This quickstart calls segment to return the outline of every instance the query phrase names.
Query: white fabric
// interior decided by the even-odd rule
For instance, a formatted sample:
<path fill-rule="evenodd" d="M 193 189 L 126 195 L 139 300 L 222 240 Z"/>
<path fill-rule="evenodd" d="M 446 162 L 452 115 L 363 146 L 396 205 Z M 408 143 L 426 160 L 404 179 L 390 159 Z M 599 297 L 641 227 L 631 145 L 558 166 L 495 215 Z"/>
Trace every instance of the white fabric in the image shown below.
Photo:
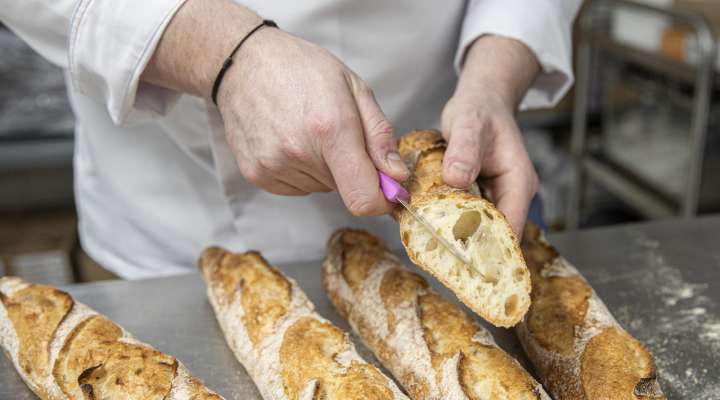
<path fill-rule="evenodd" d="M 354 218 L 346 211 L 336 193 L 318 194 L 300 198 L 274 196 L 250 186 L 240 175 L 223 136 L 221 119 L 215 107 L 207 101 L 139 82 L 139 78 L 165 28 L 184 0 L 0 0 L 0 19 L 46 57 L 66 69 L 69 94 L 76 116 L 75 187 L 82 245 L 93 258 L 121 276 L 131 279 L 193 271 L 196 258 L 205 245 L 218 244 L 237 250 L 259 249 L 273 262 L 302 261 L 320 259 L 327 236 L 339 226 L 363 227 L 384 236 L 392 246 L 399 246 L 397 227 L 389 217 Z M 274 19 L 283 29 L 329 49 L 367 81 L 399 133 L 417 127 L 438 127 L 441 109 L 455 88 L 456 72 L 467 46 L 480 35 L 497 34 L 519 39 L 537 54 L 544 71 L 522 103 L 524 108 L 551 106 L 571 85 L 570 24 L 581 0 L 493 0 L 426 2 L 411 0 L 317 0 L 298 2 L 274 2 L 256 0 L 242 2 L 266 18 Z"/>
<path fill-rule="evenodd" d="M 534 52 L 539 61 L 543 71 L 520 104 L 521 110 L 539 107 L 557 103 L 572 85 L 572 65 L 571 48 L 572 42 L 571 23 L 582 2 L 573 0 L 470 0 L 462 31 L 459 48 L 454 62 L 458 70 L 467 47 L 476 39 L 485 34 L 494 34 L 520 40 Z"/>

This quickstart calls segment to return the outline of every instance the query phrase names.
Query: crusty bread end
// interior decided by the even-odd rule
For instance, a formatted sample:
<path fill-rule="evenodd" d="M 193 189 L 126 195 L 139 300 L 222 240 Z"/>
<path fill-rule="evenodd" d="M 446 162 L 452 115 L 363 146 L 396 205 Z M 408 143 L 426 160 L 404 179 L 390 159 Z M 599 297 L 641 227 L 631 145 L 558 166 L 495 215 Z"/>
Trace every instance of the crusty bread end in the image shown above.
<path fill-rule="evenodd" d="M 49 286 L 33 284 L 16 277 L 0 277 L 0 344 L 29 388 L 44 400 L 140 399 L 155 400 L 222 400 L 222 397 L 207 388 L 174 357 L 163 353 L 137 340 L 112 321 L 73 299 L 69 294 Z"/>
<path fill-rule="evenodd" d="M 328 243 L 323 268 L 323 284 L 332 302 L 366 344 L 404 387 L 413 399 L 420 400 L 456 399 L 461 400 L 499 399 L 514 400 L 550 400 L 541 386 L 519 363 L 496 345 L 491 335 L 460 307 L 433 291 L 424 278 L 404 267 L 385 247 L 380 239 L 364 231 L 344 229 L 333 234 Z"/>
<path fill-rule="evenodd" d="M 262 395 L 266 400 L 302 400 L 325 399 L 370 400 L 407 400 L 396 385 L 377 368 L 363 360 L 357 353 L 347 334 L 316 313 L 313 305 L 296 283 L 271 265 L 257 252 L 233 253 L 217 247 L 205 249 L 200 258 L 199 267 L 208 286 L 208 297 L 231 349 L 253 379 Z"/>
<path fill-rule="evenodd" d="M 415 131 L 401 138 L 399 147 L 401 155 L 413 172 L 412 178 L 405 184 L 411 196 L 410 205 L 414 210 L 428 220 L 442 237 L 452 243 L 471 261 L 471 265 L 466 265 L 450 253 L 407 211 L 398 208 L 395 215 L 399 222 L 402 241 L 412 261 L 430 273 L 454 292 L 463 303 L 495 326 L 512 327 L 523 318 L 530 305 L 530 278 L 515 234 L 502 213 L 498 211 L 492 203 L 482 197 L 475 185 L 467 190 L 458 190 L 445 185 L 442 179 L 442 160 L 445 149 L 445 142 L 437 131 Z"/>
<path fill-rule="evenodd" d="M 603 400 L 607 399 L 638 400 L 665 400 L 664 395 L 657 381 L 657 373 L 652 356 L 642 345 L 619 325 L 602 301 L 579 272 L 548 243 L 537 226 L 528 223 L 525 229 L 522 248 L 531 271 L 533 290 L 531 307 L 525 318 L 516 328 L 520 341 L 544 384 L 556 400 Z"/>

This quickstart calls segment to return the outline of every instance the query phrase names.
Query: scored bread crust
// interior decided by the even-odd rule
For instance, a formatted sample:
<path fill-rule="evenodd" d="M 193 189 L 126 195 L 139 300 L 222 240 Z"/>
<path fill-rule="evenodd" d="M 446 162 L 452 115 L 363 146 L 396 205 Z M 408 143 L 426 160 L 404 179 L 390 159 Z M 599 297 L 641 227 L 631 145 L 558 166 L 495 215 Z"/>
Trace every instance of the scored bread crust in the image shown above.
<path fill-rule="evenodd" d="M 313 305 L 296 282 L 274 268 L 257 252 L 233 253 L 217 247 L 210 247 L 203 252 L 199 261 L 199 267 L 207 284 L 208 297 L 230 348 L 252 378 L 265 400 L 312 400 L 316 399 L 337 400 L 399 400 L 407 398 L 392 381 L 374 366 L 364 361 L 357 353 L 347 334 L 316 313 Z"/>
<path fill-rule="evenodd" d="M 77 302 L 68 294 L 49 286 L 32 284 L 16 277 L 0 277 L 0 345 L 25 383 L 42 400 L 92 400 L 98 398 L 141 398 L 151 400 L 222 400 L 220 396 L 206 387 L 179 361 L 135 339 L 126 331 L 105 317 L 81 303 Z"/>
<path fill-rule="evenodd" d="M 434 292 L 423 278 L 404 267 L 395 256 L 388 252 L 379 238 L 361 230 L 342 229 L 335 232 L 328 241 L 323 268 L 323 282 L 326 292 L 338 311 L 349 323 L 367 346 L 403 386 L 412 399 L 419 400 L 463 400 L 502 399 L 513 400 L 550 399 L 541 386 L 516 360 L 508 355 L 496 345 L 490 333 L 457 306 Z"/>
<path fill-rule="evenodd" d="M 434 240 L 421 224 L 417 222 L 409 212 L 400 207 L 395 207 L 394 216 L 399 222 L 401 239 L 409 257 L 416 264 L 431 274 L 455 293 L 457 297 L 473 311 L 496 326 L 511 327 L 520 321 L 530 306 L 530 277 L 516 237 L 505 217 L 493 204 L 481 196 L 476 183 L 466 190 L 456 189 L 445 184 L 442 178 L 442 162 L 446 144 L 439 132 L 431 130 L 410 132 L 399 140 L 399 152 L 412 173 L 411 177 L 404 185 L 410 194 L 410 207 L 428 220 L 441 236 L 453 244 L 470 259 L 472 266 L 464 265 Z"/>
<path fill-rule="evenodd" d="M 657 381 L 657 374 L 653 358 L 644 347 L 618 324 L 602 301 L 579 272 L 548 243 L 537 225 L 528 223 L 525 228 L 522 248 L 531 273 L 533 287 L 531 307 L 524 320 L 515 328 L 521 343 L 545 386 L 556 400 L 635 400 L 666 399 Z"/>

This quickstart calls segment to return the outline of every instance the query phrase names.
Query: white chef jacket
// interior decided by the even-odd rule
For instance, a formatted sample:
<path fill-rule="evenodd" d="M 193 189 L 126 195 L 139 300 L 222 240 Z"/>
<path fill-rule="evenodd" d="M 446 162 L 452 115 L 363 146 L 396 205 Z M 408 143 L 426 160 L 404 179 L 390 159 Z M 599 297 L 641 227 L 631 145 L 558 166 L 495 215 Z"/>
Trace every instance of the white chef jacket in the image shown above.
<path fill-rule="evenodd" d="M 0 0 L 0 20 L 38 51 L 65 70 L 70 100 L 76 117 L 75 186 L 81 244 L 88 254 L 108 269 L 128 279 L 192 272 L 200 251 L 209 244 L 222 245 L 236 251 L 258 249 L 273 263 L 321 259 L 325 242 L 332 231 L 343 226 L 363 227 L 383 236 L 391 246 L 399 246 L 397 226 L 389 217 L 357 218 L 349 215 L 337 193 L 315 194 L 304 197 L 281 197 L 257 189 L 243 179 L 224 139 L 222 120 L 215 106 L 208 101 L 138 81 L 165 28 L 184 0 Z M 543 71 L 524 98 L 521 108 L 552 106 L 571 87 L 571 24 L 581 0 L 456 0 L 434 1 L 400 0 L 309 0 L 300 2 L 248 0 L 238 2 L 277 22 L 282 29 L 330 50 L 373 87 L 379 104 L 400 134 L 414 128 L 438 127 L 441 110 L 455 87 L 458 67 L 469 44 L 483 34 L 496 34 L 521 40 L 536 54 Z"/>

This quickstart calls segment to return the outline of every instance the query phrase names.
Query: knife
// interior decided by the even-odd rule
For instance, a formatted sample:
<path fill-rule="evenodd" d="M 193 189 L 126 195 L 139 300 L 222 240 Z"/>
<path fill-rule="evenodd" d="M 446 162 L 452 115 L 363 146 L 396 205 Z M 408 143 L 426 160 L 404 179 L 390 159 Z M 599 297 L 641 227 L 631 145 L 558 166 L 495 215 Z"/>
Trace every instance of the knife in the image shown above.
<path fill-rule="evenodd" d="M 444 247 L 453 255 L 466 265 L 471 265 L 470 260 L 459 251 L 454 245 L 438 234 L 431 224 L 422 216 L 414 211 L 409 205 L 409 194 L 405 188 L 399 183 L 387 175 L 380 171 L 378 171 L 381 190 L 384 196 L 389 202 L 401 204 L 410 214 L 418 222 Z"/>

